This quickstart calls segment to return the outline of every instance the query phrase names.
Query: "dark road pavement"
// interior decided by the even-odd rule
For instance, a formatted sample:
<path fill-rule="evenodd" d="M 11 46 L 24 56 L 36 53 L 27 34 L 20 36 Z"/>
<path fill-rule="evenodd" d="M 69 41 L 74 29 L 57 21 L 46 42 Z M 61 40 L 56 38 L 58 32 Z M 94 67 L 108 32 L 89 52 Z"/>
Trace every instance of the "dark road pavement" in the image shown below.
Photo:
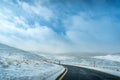
<path fill-rule="evenodd" d="M 79 67 L 73 66 L 65 65 L 63 66 L 67 67 L 68 71 L 65 76 L 64 76 L 62 80 L 120 80 L 120 77 L 115 76 L 101 72 L 89 69 Z"/>

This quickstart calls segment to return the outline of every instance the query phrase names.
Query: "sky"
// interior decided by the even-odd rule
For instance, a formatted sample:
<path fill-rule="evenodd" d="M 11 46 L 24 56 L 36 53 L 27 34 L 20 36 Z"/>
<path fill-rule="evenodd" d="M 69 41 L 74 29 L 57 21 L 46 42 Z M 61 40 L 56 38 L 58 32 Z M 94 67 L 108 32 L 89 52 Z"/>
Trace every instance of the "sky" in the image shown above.
<path fill-rule="evenodd" d="M 0 0 L 0 42 L 15 47 L 25 50 L 36 51 L 51 53 L 71 53 L 69 52 L 77 53 L 84 52 L 105 53 L 113 53 L 120 52 L 120 0 Z"/>

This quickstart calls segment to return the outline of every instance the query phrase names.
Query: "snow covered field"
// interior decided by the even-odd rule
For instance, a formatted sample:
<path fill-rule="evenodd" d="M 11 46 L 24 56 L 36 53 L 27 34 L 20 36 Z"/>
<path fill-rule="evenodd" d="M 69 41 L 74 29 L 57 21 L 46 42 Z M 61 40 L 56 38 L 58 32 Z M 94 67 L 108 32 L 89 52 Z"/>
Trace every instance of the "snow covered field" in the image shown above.
<path fill-rule="evenodd" d="M 54 80 L 64 71 L 64 67 L 62 66 L 61 66 L 54 64 L 46 62 L 46 58 L 43 57 L 32 53 L 30 52 L 24 51 L 14 48 L 8 46 L 3 44 L 0 44 L 0 80 L 51 80 L 49 79 Z"/>
<path fill-rule="evenodd" d="M 97 56 L 90 56 L 86 57 L 80 56 L 82 57 L 76 56 L 61 56 L 59 55 L 55 56 L 51 56 L 51 57 L 47 55 L 46 57 L 49 57 L 49 59 L 52 59 L 54 60 L 52 61 L 58 63 L 59 60 L 61 64 L 65 64 L 70 65 L 78 66 L 92 69 L 104 72 L 114 75 L 120 76 L 120 55 L 111 55 Z M 43 56 L 45 57 L 45 55 Z"/>
<path fill-rule="evenodd" d="M 70 64 L 76 65 L 77 64 L 87 66 L 91 66 L 95 67 L 93 66 L 100 67 L 109 67 L 113 68 L 111 67 L 119 68 L 120 66 L 120 58 L 119 60 L 120 56 L 118 55 L 107 55 L 103 56 L 90 56 L 86 57 L 82 56 L 81 57 L 77 56 L 78 57 L 74 56 L 51 56 L 51 59 L 49 55 L 49 58 L 51 60 L 53 60 L 53 62 L 58 62 L 59 60 L 61 64 L 68 64 L 72 65 Z M 47 56 L 46 59 L 48 56 L 47 54 Z"/>
<path fill-rule="evenodd" d="M 81 56 L 66 56 L 47 54 L 36 52 L 30 52 L 24 51 L 14 48 L 10 47 L 6 45 L 0 44 L 0 80 L 54 80 L 64 71 L 64 67 L 54 64 L 55 63 L 59 63 L 63 64 L 74 65 L 87 68 L 93 69 L 109 73 L 115 75 L 120 76 L 120 56 L 118 55 L 113 55 L 95 56 L 89 56 L 85 57 Z"/>
<path fill-rule="evenodd" d="M 27 64 L 23 64 L 25 63 L 17 65 L 12 65 L 5 67 L 5 66 L 0 68 L 0 80 L 46 80 L 53 76 L 59 72 L 63 71 L 65 69 L 61 66 L 55 65 L 54 64 L 42 63 L 38 63 L 34 65 L 30 64 L 29 65 Z M 52 78 L 54 79 L 53 80 L 57 77 L 56 76 Z"/>
<path fill-rule="evenodd" d="M 105 60 L 103 59 L 107 60 L 120 62 L 120 55 L 107 55 L 103 56 L 94 56 L 94 58 L 98 59 L 102 59 Z"/>

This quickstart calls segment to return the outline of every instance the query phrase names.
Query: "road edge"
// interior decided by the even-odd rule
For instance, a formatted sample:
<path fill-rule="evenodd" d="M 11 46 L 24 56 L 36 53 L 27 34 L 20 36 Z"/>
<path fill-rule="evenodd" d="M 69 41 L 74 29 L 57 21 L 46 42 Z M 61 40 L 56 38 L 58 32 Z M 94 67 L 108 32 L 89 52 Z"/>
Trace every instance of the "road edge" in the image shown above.
<path fill-rule="evenodd" d="M 71 65 L 73 66 L 80 67 L 93 70 L 97 71 L 108 74 L 114 76 L 115 76 L 120 78 L 120 75 L 117 75 L 110 73 L 100 70 L 97 69 L 93 67 L 89 68 L 91 67 L 78 66 L 79 65 Z"/>
<path fill-rule="evenodd" d="M 63 73 L 59 75 L 57 79 L 55 80 L 62 80 L 68 71 L 67 67 L 62 66 L 65 68 L 65 69 Z"/>

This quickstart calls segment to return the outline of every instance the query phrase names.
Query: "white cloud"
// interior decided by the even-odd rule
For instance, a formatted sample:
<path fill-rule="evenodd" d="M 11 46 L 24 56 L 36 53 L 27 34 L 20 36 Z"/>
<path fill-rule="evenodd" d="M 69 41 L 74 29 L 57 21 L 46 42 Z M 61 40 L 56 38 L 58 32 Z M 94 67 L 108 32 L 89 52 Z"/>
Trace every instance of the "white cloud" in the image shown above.
<path fill-rule="evenodd" d="M 13 15 L 13 12 L 9 9 L 5 7 L 1 7 L 2 9 L 0 11 L 0 19 L 6 19 L 11 18 L 11 15 Z"/>
<path fill-rule="evenodd" d="M 99 40 L 104 41 L 110 39 L 112 39 L 114 37 L 115 39 L 114 34 L 115 36 L 114 31 L 113 25 L 114 26 L 116 27 L 114 28 L 118 28 L 117 25 L 118 27 L 118 23 L 113 23 L 114 21 L 111 17 L 103 16 L 99 19 L 90 18 L 92 17 L 88 14 L 84 13 L 84 14 L 83 16 L 83 12 L 81 16 L 81 14 L 79 15 L 74 15 L 70 17 L 69 18 L 64 20 L 64 24 L 67 31 L 66 32 L 68 35 L 69 38 L 73 33 L 74 37 L 83 39 L 83 36 L 82 35 L 89 37 L 93 37 L 95 40 L 95 38 Z M 80 37 L 77 37 L 78 36 Z"/>
<path fill-rule="evenodd" d="M 0 42 L 16 47 L 26 50 L 36 50 L 46 52 L 63 52 L 68 51 L 67 48 L 68 50 L 68 45 L 66 45 L 65 41 L 61 39 L 61 36 L 59 35 L 50 28 L 46 26 L 42 26 L 37 22 L 33 25 L 31 25 L 27 24 L 25 19 L 23 17 L 19 16 L 14 16 L 13 19 L 13 21 L 9 21 L 10 16 L 6 19 L 2 18 L 0 20 Z M 23 26 L 27 29 L 21 28 L 23 27 L 18 27 L 18 24 L 25 25 Z M 4 15 L 3 13 L 2 15 Z"/>
<path fill-rule="evenodd" d="M 22 15 L 24 14 L 16 15 L 13 10 L 14 9 L 9 8 L 5 8 L 2 10 L 0 10 L 1 11 L 0 16 L 0 42 L 16 47 L 26 50 L 36 50 L 46 52 L 51 52 L 58 53 L 70 51 L 68 50 L 72 48 L 71 47 L 70 44 L 65 40 L 65 36 L 62 36 L 54 31 L 53 29 L 47 26 L 44 26 L 40 25 L 38 21 L 33 21 L 36 22 L 31 25 L 27 22 L 26 16 Z M 25 2 L 22 2 L 18 0 L 19 5 L 25 10 L 32 15 L 34 14 L 44 18 L 47 20 L 50 20 L 51 17 L 53 17 L 53 15 L 52 11 L 48 9 L 48 8 L 41 5 L 38 5 L 36 2 L 35 5 L 31 5 Z M 13 3 L 12 2 L 9 6 L 13 5 Z M 16 7 L 16 4 L 15 5 Z"/>
<path fill-rule="evenodd" d="M 25 18 L 22 16 L 18 16 L 20 17 L 15 16 L 14 18 L 13 16 L 13 22 L 18 25 L 22 25 L 20 26 L 23 27 L 28 28 L 30 26 L 25 22 L 27 22 Z"/>
<path fill-rule="evenodd" d="M 53 16 L 54 15 L 52 11 L 53 10 L 51 10 L 48 8 L 42 5 L 37 3 L 37 1 L 33 4 L 35 5 L 31 5 L 25 2 L 21 1 L 18 0 L 19 5 L 24 9 L 22 10 L 24 10 L 31 14 L 35 14 L 45 19 L 46 20 L 50 20 Z"/>
<path fill-rule="evenodd" d="M 59 53 L 64 52 L 92 52 L 103 51 L 103 52 L 108 50 L 109 51 L 117 51 L 119 47 L 120 46 L 116 46 L 115 42 L 116 42 L 118 36 L 116 36 L 116 32 L 114 31 L 117 31 L 112 28 L 114 25 L 116 29 L 118 24 L 119 23 L 115 23 L 110 16 L 103 16 L 99 18 L 96 19 L 92 18 L 94 15 L 85 12 L 80 12 L 80 14 L 71 16 L 70 14 L 70 16 L 66 14 L 68 17 L 69 18 L 65 18 L 63 22 L 65 24 L 63 25 L 60 21 L 60 26 L 55 20 L 55 23 L 50 23 L 51 25 L 55 25 L 52 27 L 59 27 L 61 26 L 65 28 L 66 32 L 65 33 L 67 34 L 60 34 L 59 32 L 55 32 L 50 26 L 49 28 L 49 23 L 47 24 L 44 23 L 54 18 L 56 21 L 55 15 L 52 11 L 54 10 L 52 10 L 40 3 L 37 3 L 37 0 L 32 2 L 35 2 L 33 3 L 26 2 L 24 1 L 18 0 L 18 4 L 12 3 L 11 3 L 2 9 L 0 11 L 0 42 L 6 43 L 13 46 L 27 50 L 36 50 L 48 52 L 55 52 Z M 63 20 L 63 18 L 63 16 L 61 19 L 59 14 L 59 19 Z M 19 13 L 16 11 L 20 11 L 20 13 Z M 13 8 L 13 7 L 17 7 L 18 8 Z M 40 20 L 37 19 L 41 18 L 40 19 Z M 60 32 L 62 30 L 61 28 Z M 24 13 L 25 11 L 25 15 Z M 43 20 L 43 24 L 42 22 Z M 114 45 L 114 49 L 113 47 Z"/>
<path fill-rule="evenodd" d="M 66 31 L 66 35 L 69 40 L 74 43 L 75 49 L 76 51 L 87 52 L 115 52 L 119 51 L 118 47 L 118 43 L 116 43 L 118 39 L 119 35 L 117 34 L 116 33 L 116 29 L 120 29 L 119 26 L 120 24 L 115 22 L 114 21 L 112 17 L 110 16 L 101 16 L 101 17 L 96 19 L 94 18 L 90 15 L 86 13 L 83 13 L 81 14 L 70 16 L 64 20 L 64 24 Z"/>

